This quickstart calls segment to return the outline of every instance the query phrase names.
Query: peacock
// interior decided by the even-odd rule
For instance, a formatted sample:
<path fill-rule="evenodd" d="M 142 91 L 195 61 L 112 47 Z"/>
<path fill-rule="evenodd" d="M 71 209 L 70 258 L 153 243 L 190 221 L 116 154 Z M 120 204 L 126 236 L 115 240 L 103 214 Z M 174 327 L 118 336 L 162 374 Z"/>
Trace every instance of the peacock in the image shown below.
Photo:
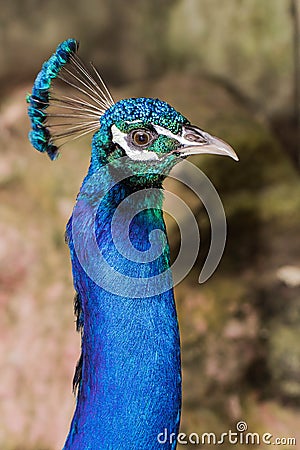
<path fill-rule="evenodd" d="M 170 267 L 170 255 L 162 209 L 163 196 L 162 183 L 173 167 L 189 155 L 206 153 L 225 155 L 237 159 L 235 152 L 228 144 L 193 125 L 181 114 L 164 101 L 154 98 L 130 98 L 115 102 L 94 65 L 86 66 L 78 56 L 78 42 L 72 38 L 60 43 L 53 55 L 44 63 L 34 82 L 32 93 L 27 96 L 28 112 L 31 121 L 30 142 L 38 151 L 47 153 L 52 160 L 56 159 L 60 149 L 66 142 L 93 131 L 90 166 L 81 186 L 72 215 L 66 226 L 66 241 L 69 246 L 75 292 L 74 305 L 77 329 L 81 334 L 81 355 L 77 364 L 72 385 L 76 396 L 76 406 L 69 433 L 64 446 L 65 450 L 119 449 L 134 450 L 175 449 L 179 430 L 181 407 L 181 377 L 180 340 Z M 167 432 L 168 438 L 161 442 L 157 436 Z"/>

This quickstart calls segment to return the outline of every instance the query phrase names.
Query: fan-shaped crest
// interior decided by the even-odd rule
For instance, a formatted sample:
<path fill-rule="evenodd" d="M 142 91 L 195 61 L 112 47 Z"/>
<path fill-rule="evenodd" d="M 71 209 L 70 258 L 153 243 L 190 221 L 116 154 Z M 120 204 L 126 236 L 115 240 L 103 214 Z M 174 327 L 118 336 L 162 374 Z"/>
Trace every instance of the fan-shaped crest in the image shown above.
<path fill-rule="evenodd" d="M 75 39 L 68 39 L 60 44 L 53 55 L 43 65 L 41 70 L 37 76 L 31 94 L 26 98 L 29 104 L 28 111 L 31 121 L 32 129 L 29 134 L 30 143 L 39 151 L 48 153 L 50 159 L 56 159 L 60 147 L 70 139 L 74 139 L 99 129 L 99 118 L 114 104 L 114 100 L 98 72 L 92 63 L 88 69 L 77 55 L 79 44 Z"/>

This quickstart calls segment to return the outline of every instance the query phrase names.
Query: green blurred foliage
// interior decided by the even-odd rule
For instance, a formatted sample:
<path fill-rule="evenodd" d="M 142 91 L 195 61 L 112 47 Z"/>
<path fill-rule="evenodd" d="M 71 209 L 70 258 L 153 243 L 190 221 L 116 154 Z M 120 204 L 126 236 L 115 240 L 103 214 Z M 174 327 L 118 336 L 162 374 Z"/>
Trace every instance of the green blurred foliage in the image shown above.
<path fill-rule="evenodd" d="M 1 89 L 12 82 L 28 80 L 37 71 L 50 49 L 54 50 L 58 42 L 71 36 L 82 42 L 81 55 L 87 60 L 92 59 L 111 83 L 121 84 L 139 79 L 149 79 L 171 69 L 181 72 L 194 71 L 222 77 L 266 111 L 288 105 L 291 93 L 292 73 L 291 21 L 288 0 L 226 0 L 221 3 L 217 0 L 130 0 L 125 2 L 120 0 L 100 0 L 72 1 L 18 0 L 11 2 L 4 0 L 1 5 L 0 33 L 1 39 L 0 68 Z"/>

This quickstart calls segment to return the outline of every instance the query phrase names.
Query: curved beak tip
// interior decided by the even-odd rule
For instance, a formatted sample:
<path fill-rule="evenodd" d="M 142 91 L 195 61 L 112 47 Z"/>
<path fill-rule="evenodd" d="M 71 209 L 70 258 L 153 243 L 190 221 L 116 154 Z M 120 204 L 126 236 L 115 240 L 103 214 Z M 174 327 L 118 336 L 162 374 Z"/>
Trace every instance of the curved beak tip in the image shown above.
<path fill-rule="evenodd" d="M 239 158 L 234 150 L 231 148 L 231 150 L 230 154 L 227 155 L 229 156 L 233 159 L 238 162 L 239 160 Z"/>

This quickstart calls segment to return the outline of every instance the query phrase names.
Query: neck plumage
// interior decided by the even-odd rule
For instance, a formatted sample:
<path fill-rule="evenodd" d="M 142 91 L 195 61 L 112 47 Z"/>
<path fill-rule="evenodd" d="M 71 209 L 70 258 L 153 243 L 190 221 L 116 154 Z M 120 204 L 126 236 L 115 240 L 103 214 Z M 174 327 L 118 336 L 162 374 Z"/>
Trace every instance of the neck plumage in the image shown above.
<path fill-rule="evenodd" d="M 82 354 L 76 376 L 78 387 L 77 403 L 69 434 L 65 446 L 65 450 L 106 449 L 116 450 L 121 449 L 173 449 L 177 446 L 174 437 L 179 431 L 181 392 L 180 350 L 177 319 L 172 287 L 150 296 L 144 296 L 144 292 L 152 292 L 147 283 L 147 278 L 155 277 L 170 269 L 168 241 L 163 241 L 161 234 L 156 234 L 156 239 L 151 239 L 158 230 L 166 231 L 161 209 L 162 193 L 157 190 L 147 191 L 132 187 L 133 183 L 121 182 L 114 186 L 101 202 L 95 220 L 90 219 L 96 199 L 90 188 L 87 196 L 85 186 L 91 181 L 88 174 L 78 197 L 76 219 L 80 224 L 74 228 L 74 211 L 67 227 L 67 235 L 71 255 L 74 283 L 78 296 L 78 321 L 82 328 Z M 87 251 L 86 264 L 92 260 L 98 271 L 94 279 L 89 270 L 82 266 L 82 261 L 77 254 L 75 240 L 84 248 L 87 242 L 85 234 L 91 232 L 91 227 L 95 229 L 97 244 L 104 257 L 119 275 L 145 280 L 144 289 L 128 296 L 130 286 L 119 282 L 119 278 L 103 271 L 102 277 L 106 284 L 100 283 L 102 266 L 95 256 Z M 111 222 L 117 206 L 134 191 L 139 195 L 126 203 L 126 207 L 119 210 L 118 220 Z M 158 439 L 160 432 L 173 437 L 162 444 Z M 130 241 L 126 241 L 126 226 L 130 222 L 129 235 Z M 150 251 L 155 255 L 151 258 L 141 258 L 142 253 L 148 256 Z M 118 251 L 112 239 L 119 239 Z M 154 205 L 158 207 L 145 209 L 145 205 Z M 154 256 L 162 249 L 160 256 Z M 136 256 L 130 259 L 130 252 Z"/>

